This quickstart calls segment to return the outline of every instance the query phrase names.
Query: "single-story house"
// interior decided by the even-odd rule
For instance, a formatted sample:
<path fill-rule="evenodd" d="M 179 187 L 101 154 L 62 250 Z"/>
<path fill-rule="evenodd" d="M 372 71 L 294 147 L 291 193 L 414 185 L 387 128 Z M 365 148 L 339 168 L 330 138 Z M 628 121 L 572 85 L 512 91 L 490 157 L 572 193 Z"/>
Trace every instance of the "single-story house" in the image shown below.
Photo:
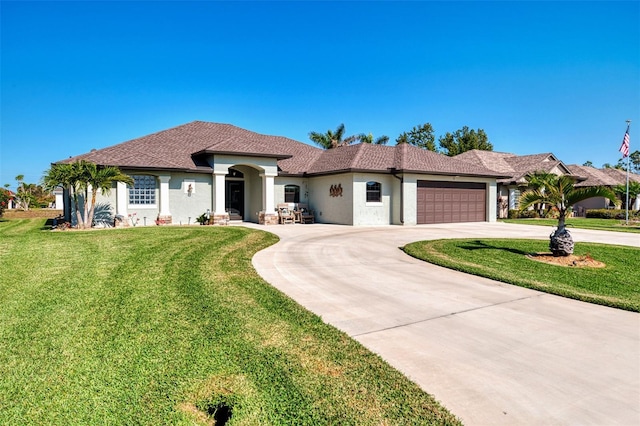
<path fill-rule="evenodd" d="M 582 181 L 577 183 L 575 187 L 606 186 L 612 188 L 618 185 L 626 185 L 626 172 L 622 170 L 611 168 L 598 169 L 590 166 L 570 165 L 568 167 L 574 175 L 586 178 Z M 574 207 L 574 212 L 579 216 L 584 216 L 586 209 L 602 209 L 611 208 L 612 206 L 609 200 L 603 197 L 593 197 L 578 203 Z M 640 182 L 640 176 L 630 172 L 629 177 L 629 181 Z M 640 198 L 637 198 L 634 204 L 629 207 L 633 210 L 640 210 Z"/>
<path fill-rule="evenodd" d="M 111 223 L 116 215 L 136 218 L 137 223 L 150 225 L 156 223 L 193 224 L 196 218 L 209 210 L 212 217 L 261 223 L 274 223 L 277 205 L 281 203 L 304 203 L 314 211 L 316 222 L 351 225 L 409 225 L 454 222 L 495 221 L 496 215 L 496 180 L 509 176 L 479 164 L 471 163 L 407 145 L 385 146 L 364 143 L 325 150 L 284 137 L 263 135 L 228 124 L 195 121 L 183 125 L 60 161 L 65 163 L 83 159 L 101 165 L 116 166 L 135 180 L 132 187 L 117 182 L 109 194 L 98 194 L 97 222 Z M 70 218 L 70 200 L 67 193 L 65 197 L 65 214 Z"/>
<path fill-rule="evenodd" d="M 454 158 L 474 164 L 477 164 L 506 175 L 507 177 L 497 179 L 497 187 L 498 217 L 505 219 L 508 215 L 508 210 L 518 209 L 520 195 L 528 186 L 527 175 L 540 171 L 558 175 L 573 175 L 570 169 L 552 153 L 545 153 L 519 156 L 515 154 L 474 149 L 455 156 Z M 584 179 L 576 176 L 576 180 Z"/>

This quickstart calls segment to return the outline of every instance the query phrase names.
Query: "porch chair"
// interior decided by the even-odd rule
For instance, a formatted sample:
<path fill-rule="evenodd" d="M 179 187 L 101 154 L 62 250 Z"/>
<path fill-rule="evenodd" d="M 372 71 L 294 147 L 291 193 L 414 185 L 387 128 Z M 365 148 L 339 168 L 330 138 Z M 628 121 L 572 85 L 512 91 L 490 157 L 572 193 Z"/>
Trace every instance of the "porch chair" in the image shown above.
<path fill-rule="evenodd" d="M 279 220 L 280 225 L 281 224 L 292 223 L 293 225 L 295 218 L 294 213 L 291 211 L 288 204 L 278 204 L 277 208 Z"/>
<path fill-rule="evenodd" d="M 297 213 L 300 224 L 301 223 L 305 224 L 310 223 L 314 223 L 314 211 L 310 210 L 307 204 L 298 204 L 298 208 Z"/>

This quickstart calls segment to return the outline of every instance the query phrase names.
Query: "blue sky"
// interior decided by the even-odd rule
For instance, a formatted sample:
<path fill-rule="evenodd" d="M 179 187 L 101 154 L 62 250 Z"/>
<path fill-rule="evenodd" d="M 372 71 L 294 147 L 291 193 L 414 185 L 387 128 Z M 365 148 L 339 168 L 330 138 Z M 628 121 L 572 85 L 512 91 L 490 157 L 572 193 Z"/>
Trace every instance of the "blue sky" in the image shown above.
<path fill-rule="evenodd" d="M 281 135 L 307 143 L 309 131 L 327 131 L 344 122 L 348 134 L 365 133 L 390 136 L 392 144 L 400 133 L 422 123 L 431 122 L 437 137 L 465 126 L 485 130 L 496 151 L 524 154 L 552 152 L 567 164 L 617 163 L 627 119 L 631 119 L 631 150 L 640 149 L 640 71 L 640 1 L 615 2 L 543 1 L 527 2 L 129 2 L 1 2 L 1 76 L 0 183 L 15 186 L 14 177 L 24 173 L 26 182 L 38 182 L 49 163 L 196 120 L 229 123 L 260 133 Z"/>

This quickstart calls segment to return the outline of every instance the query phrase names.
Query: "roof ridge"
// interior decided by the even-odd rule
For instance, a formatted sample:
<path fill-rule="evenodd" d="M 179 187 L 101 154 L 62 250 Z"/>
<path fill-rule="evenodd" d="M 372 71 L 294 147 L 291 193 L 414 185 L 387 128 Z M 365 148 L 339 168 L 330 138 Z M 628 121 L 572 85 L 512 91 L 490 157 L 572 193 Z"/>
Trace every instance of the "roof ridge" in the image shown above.
<path fill-rule="evenodd" d="M 356 147 L 356 153 L 353 157 L 351 163 L 351 167 L 354 168 L 358 164 L 363 152 L 363 151 L 368 148 L 364 148 L 364 145 L 369 145 L 371 144 L 367 144 L 360 142 L 360 143 L 352 145 L 350 145 Z"/>

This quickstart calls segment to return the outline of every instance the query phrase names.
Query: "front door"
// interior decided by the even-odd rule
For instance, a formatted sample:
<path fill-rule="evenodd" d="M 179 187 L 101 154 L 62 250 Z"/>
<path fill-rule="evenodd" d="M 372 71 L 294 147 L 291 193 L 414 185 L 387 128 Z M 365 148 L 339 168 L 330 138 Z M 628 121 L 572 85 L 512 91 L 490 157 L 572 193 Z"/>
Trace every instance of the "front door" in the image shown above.
<path fill-rule="evenodd" d="M 230 215 L 230 220 L 242 220 L 244 212 L 244 181 L 226 181 L 226 202 L 225 209 Z"/>

